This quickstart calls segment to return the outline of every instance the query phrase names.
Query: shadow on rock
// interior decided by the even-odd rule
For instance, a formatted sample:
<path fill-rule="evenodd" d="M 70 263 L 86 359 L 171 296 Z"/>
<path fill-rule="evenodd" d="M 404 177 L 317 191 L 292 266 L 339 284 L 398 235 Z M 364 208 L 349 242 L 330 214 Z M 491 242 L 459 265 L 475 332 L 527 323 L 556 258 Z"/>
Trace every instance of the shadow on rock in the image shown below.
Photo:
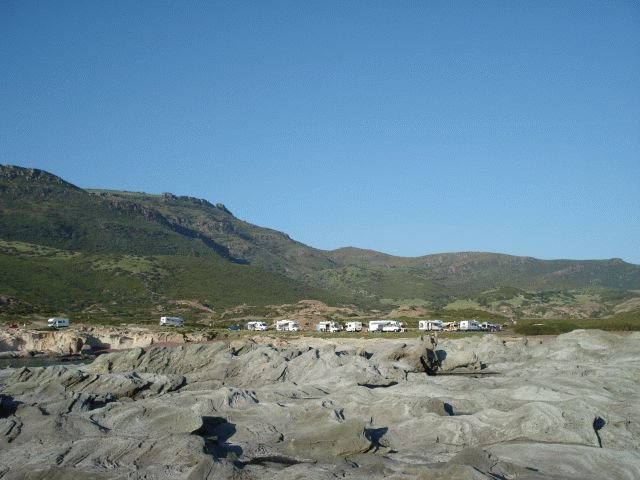
<path fill-rule="evenodd" d="M 23 403 L 13 399 L 13 397 L 4 394 L 0 394 L 0 418 L 4 418 L 14 415 L 19 405 Z"/>
<path fill-rule="evenodd" d="M 380 441 L 387 432 L 389 427 L 382 427 L 380 428 L 365 428 L 364 432 L 365 438 L 371 442 L 370 451 L 376 452 L 379 448 L 387 448 Z"/>
<path fill-rule="evenodd" d="M 426 348 L 425 353 L 420 357 L 420 361 L 425 371 L 428 376 L 435 376 L 440 368 L 442 364 L 445 360 L 447 356 L 446 351 L 442 350 L 437 350 L 430 348 Z"/>
<path fill-rule="evenodd" d="M 236 426 L 225 419 L 221 417 L 205 416 L 202 419 L 203 425 L 195 434 L 202 436 L 205 441 L 205 452 L 217 459 L 226 458 L 228 454 L 232 454 L 236 457 L 242 456 L 243 451 L 240 446 L 231 444 L 227 441 L 236 433 Z"/>
<path fill-rule="evenodd" d="M 593 428 L 596 435 L 599 447 L 599 448 L 603 448 L 602 444 L 602 440 L 600 436 L 599 431 L 600 430 L 606 425 L 606 421 L 602 418 L 600 416 L 596 416 L 593 422 Z"/>
<path fill-rule="evenodd" d="M 357 383 L 358 386 L 362 386 L 367 388 L 369 389 L 384 388 L 388 388 L 399 384 L 398 383 L 397 381 L 388 381 L 390 382 L 378 383 Z"/>

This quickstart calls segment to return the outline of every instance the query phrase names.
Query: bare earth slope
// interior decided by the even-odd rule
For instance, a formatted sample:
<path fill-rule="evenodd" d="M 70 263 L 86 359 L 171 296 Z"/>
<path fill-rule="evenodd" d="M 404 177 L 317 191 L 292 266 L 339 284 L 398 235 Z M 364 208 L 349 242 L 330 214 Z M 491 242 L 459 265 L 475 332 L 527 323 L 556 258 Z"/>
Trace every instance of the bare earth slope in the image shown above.
<path fill-rule="evenodd" d="M 258 337 L 249 340 L 133 350 L 101 356 L 93 364 L 79 368 L 53 367 L 3 371 L 0 377 L 0 479 L 144 478 L 149 479 L 279 478 L 512 479 L 640 479 L 640 362 L 640 334 L 618 335 L 595 331 L 577 331 L 554 338 L 511 338 L 488 335 L 441 341 L 438 347 L 445 375 L 425 376 L 418 360 L 427 343 L 419 340 L 297 339 Z"/>

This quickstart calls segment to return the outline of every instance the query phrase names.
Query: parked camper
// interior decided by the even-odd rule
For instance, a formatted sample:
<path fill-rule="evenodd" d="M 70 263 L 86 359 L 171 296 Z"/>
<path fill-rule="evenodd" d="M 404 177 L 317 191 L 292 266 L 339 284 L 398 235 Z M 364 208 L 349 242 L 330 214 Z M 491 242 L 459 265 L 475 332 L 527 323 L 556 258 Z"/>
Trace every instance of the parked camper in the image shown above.
<path fill-rule="evenodd" d="M 485 321 L 486 322 L 484 322 L 480 324 L 480 328 L 482 331 L 495 332 L 500 330 L 500 326 L 499 325 L 490 323 Z"/>
<path fill-rule="evenodd" d="M 376 320 L 372 321 L 369 321 L 368 330 L 370 332 L 382 332 L 382 327 L 385 325 L 386 321 Z"/>
<path fill-rule="evenodd" d="M 247 323 L 247 328 L 248 330 L 257 331 L 265 331 L 268 329 L 268 325 L 266 323 L 259 321 L 252 321 Z"/>
<path fill-rule="evenodd" d="M 52 317 L 54 318 L 49 318 L 47 323 L 49 328 L 60 328 L 69 327 L 70 322 L 68 318 Z"/>
<path fill-rule="evenodd" d="M 179 327 L 184 326 L 184 322 L 183 318 L 179 317 L 163 316 L 160 320 L 160 325 L 163 326 L 168 326 Z"/>
<path fill-rule="evenodd" d="M 430 330 L 440 331 L 444 329 L 444 324 L 442 320 L 420 320 L 419 323 L 418 329 L 421 330 L 425 330 L 432 331 Z"/>
<path fill-rule="evenodd" d="M 462 320 L 464 321 L 460 321 L 459 328 L 460 331 L 479 331 L 480 329 L 480 323 L 475 320 Z"/>
<path fill-rule="evenodd" d="M 353 321 L 351 322 L 347 322 L 345 327 L 345 331 L 350 332 L 358 332 L 362 331 L 362 322 L 358 321 Z"/>
<path fill-rule="evenodd" d="M 297 321 L 291 320 L 280 320 L 276 322 L 276 330 L 279 331 L 299 331 L 300 329 L 299 324 Z"/>
<path fill-rule="evenodd" d="M 342 327 L 339 322 L 335 321 L 321 321 L 316 326 L 316 330 L 319 332 L 328 332 L 335 333 L 341 331 Z"/>
<path fill-rule="evenodd" d="M 446 331 L 458 331 L 459 329 L 459 323 L 457 322 L 444 322 L 443 325 L 443 329 Z"/>
<path fill-rule="evenodd" d="M 383 332 L 401 332 L 405 331 L 405 327 L 404 323 L 395 321 L 391 321 L 391 322 L 384 326 L 383 327 Z"/>
<path fill-rule="evenodd" d="M 400 322 L 392 320 L 374 320 L 369 322 L 369 332 L 400 332 L 404 330 L 403 326 Z"/>

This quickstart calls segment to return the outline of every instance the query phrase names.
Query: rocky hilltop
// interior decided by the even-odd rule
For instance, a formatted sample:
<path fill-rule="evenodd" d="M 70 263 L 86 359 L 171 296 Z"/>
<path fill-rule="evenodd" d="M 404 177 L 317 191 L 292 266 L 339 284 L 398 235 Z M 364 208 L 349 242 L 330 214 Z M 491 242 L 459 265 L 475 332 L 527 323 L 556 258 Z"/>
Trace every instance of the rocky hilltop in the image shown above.
<path fill-rule="evenodd" d="M 490 335 L 444 340 L 436 346 L 442 375 L 427 376 L 420 365 L 428 340 L 292 339 L 259 336 L 244 340 L 131 350 L 101 356 L 89 366 L 28 368 L 0 371 L 0 477 L 4 479 L 215 479 L 384 478 L 407 479 L 640 479 L 640 412 L 636 406 L 640 393 L 640 334 L 617 335 L 596 331 L 577 331 L 554 338 L 514 338 Z"/>

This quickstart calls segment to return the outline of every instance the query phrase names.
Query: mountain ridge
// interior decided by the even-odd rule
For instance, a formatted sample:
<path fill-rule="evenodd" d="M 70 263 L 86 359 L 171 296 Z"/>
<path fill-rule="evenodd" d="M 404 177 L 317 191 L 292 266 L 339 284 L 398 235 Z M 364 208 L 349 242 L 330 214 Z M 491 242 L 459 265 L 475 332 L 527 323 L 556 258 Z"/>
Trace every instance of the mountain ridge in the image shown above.
<path fill-rule="evenodd" d="M 381 257 L 397 263 L 404 261 L 438 261 L 442 259 L 461 258 L 468 256 L 488 256 L 509 258 L 524 261 L 542 261 L 557 262 L 561 261 L 578 262 L 604 262 L 621 263 L 629 265 L 640 266 L 618 257 L 591 259 L 558 258 L 542 259 L 535 257 L 483 251 L 438 252 L 415 256 L 394 255 L 379 251 L 352 246 L 341 247 L 329 250 L 318 249 L 293 239 L 286 233 L 265 227 L 257 227 L 278 234 L 295 243 L 317 251 L 327 253 L 333 258 L 344 257 L 344 252 L 357 252 L 360 256 L 368 259 Z M 248 225 L 256 226 L 238 218 L 222 203 L 214 204 L 206 199 L 189 196 L 180 196 L 169 192 L 157 193 L 136 192 L 132 191 L 98 189 L 94 188 L 86 189 L 75 185 L 54 174 L 41 169 L 22 167 L 11 165 L 0 165 L 0 178 L 11 179 L 22 177 L 27 178 L 33 182 L 42 182 L 59 185 L 79 191 L 100 196 L 114 196 L 113 200 L 129 196 L 136 197 L 160 198 L 164 200 L 183 201 L 191 202 L 196 205 L 201 205 L 220 210 L 231 217 Z M 135 201 L 130 203 L 135 206 Z"/>
<path fill-rule="evenodd" d="M 330 301 L 366 305 L 403 305 L 410 302 L 441 308 L 464 300 L 474 307 L 515 315 L 532 313 L 548 298 L 582 301 L 585 295 L 603 307 L 599 309 L 590 304 L 588 310 L 604 314 L 613 311 L 616 301 L 627 301 L 633 290 L 640 290 L 640 267 L 617 258 L 601 260 L 547 260 L 489 252 L 454 252 L 402 257 L 356 247 L 322 250 L 304 244 L 277 230 L 254 225 L 238 218 L 223 204 L 187 196 L 81 188 L 43 170 L 0 165 L 0 240 L 76 252 L 92 258 L 102 256 L 162 257 L 167 265 L 193 264 L 191 258 L 199 258 L 212 269 L 247 278 L 246 304 L 255 298 L 277 302 L 285 287 Z M 210 281 L 204 272 L 198 274 L 203 286 L 193 287 L 204 297 L 208 286 L 224 290 L 223 280 Z M 260 294 L 258 284 L 276 274 L 271 283 L 279 285 L 271 297 Z M 229 297 L 241 302 L 243 286 L 229 277 L 228 284 L 233 284 L 234 293 Z M 568 296 L 534 296 L 536 292 L 576 291 L 586 292 Z M 16 268 L 16 257 L 8 254 L 4 261 Z M 0 283 L 0 296 L 10 285 L 10 278 Z M 153 267 L 158 271 L 166 270 L 161 261 Z M 184 280 L 190 285 L 189 272 L 183 271 Z M 296 296 L 284 295 L 288 301 L 294 301 Z M 513 297 L 502 298 L 510 291 Z M 254 283 L 253 277 L 264 279 Z"/>

